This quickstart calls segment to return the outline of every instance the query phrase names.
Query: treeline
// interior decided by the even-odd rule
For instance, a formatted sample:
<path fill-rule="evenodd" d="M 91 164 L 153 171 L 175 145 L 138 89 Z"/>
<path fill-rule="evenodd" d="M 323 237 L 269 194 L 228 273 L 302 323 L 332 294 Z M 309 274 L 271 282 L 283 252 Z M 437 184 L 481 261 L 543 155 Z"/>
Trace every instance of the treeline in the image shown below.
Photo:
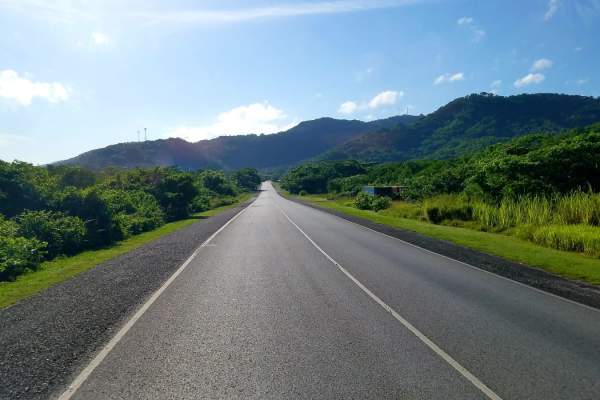
<path fill-rule="evenodd" d="M 229 175 L 211 170 L 187 172 L 172 168 L 134 169 L 130 170 L 110 169 L 98 172 L 71 166 L 35 166 L 21 162 L 0 162 L 0 281 L 14 279 L 25 271 L 37 268 L 41 261 L 51 259 L 59 255 L 73 255 L 83 250 L 103 247 L 136 234 L 157 228 L 166 222 L 186 218 L 191 214 L 234 202 L 236 196 L 245 191 L 255 191 L 261 180 L 256 170 L 247 168 Z"/>
<path fill-rule="evenodd" d="M 504 198 L 513 198 L 532 195 L 551 195 L 557 193 L 567 193 L 578 190 L 600 192 L 600 123 L 584 128 L 571 130 L 561 134 L 533 134 L 519 137 L 508 142 L 491 146 L 473 155 L 449 160 L 419 160 L 375 165 L 349 161 L 335 161 L 308 163 L 294 168 L 282 178 L 281 186 L 292 193 L 323 193 L 327 192 L 351 196 L 355 196 L 364 184 L 404 185 L 403 195 L 406 200 L 420 200 L 442 194 L 463 194 L 467 196 L 497 203 Z"/>

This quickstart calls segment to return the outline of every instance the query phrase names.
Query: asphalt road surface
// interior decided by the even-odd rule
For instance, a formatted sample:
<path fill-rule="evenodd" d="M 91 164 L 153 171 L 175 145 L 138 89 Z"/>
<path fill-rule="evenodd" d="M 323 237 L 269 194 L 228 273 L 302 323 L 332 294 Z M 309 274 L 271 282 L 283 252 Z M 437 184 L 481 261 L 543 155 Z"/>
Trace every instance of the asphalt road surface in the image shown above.
<path fill-rule="evenodd" d="M 386 399 L 600 399 L 600 312 L 533 289 L 427 251 L 322 212 L 281 198 L 267 182 L 259 198 L 197 251 L 196 256 L 156 293 L 99 355 L 73 381 L 73 387 L 62 395 L 63 399 L 333 398 Z"/>

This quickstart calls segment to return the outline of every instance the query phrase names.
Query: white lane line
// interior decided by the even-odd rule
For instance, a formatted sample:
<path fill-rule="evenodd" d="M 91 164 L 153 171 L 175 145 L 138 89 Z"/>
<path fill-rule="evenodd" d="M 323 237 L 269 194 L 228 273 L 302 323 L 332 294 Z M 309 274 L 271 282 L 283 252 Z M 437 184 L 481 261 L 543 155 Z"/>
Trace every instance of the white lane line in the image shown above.
<path fill-rule="evenodd" d="M 532 290 L 565 302 L 591 310 L 600 314 L 600 309 L 584 304 L 538 288 L 526 284 L 506 277 L 484 269 L 430 250 L 406 241 L 379 231 L 344 218 L 338 215 L 332 214 L 317 208 L 310 207 L 304 204 L 294 202 L 278 194 L 280 198 L 296 205 L 307 207 L 338 219 L 342 221 L 356 226 L 362 229 L 371 231 L 383 236 L 389 238 L 431 254 L 442 257 L 446 259 L 460 264 L 495 277 Z M 407 231 L 414 233 L 420 234 L 414 231 Z M 491 255 L 495 257 L 503 258 L 499 256 Z M 429 237 L 438 240 L 443 240 L 431 237 Z M 420 235 L 427 237 L 426 235 L 422 234 Z M 403 228 L 396 228 L 401 230 Z"/>
<path fill-rule="evenodd" d="M 422 342 L 451 366 L 462 375 L 486 396 L 492 400 L 501 400 L 503 399 L 481 381 L 421 332 L 392 308 L 372 292 L 342 266 L 330 256 L 311 239 L 285 212 L 282 208 L 277 205 L 280 210 L 290 223 L 298 229 L 314 247 L 318 250 L 332 263 L 351 280 L 363 291 L 389 313 L 406 328 L 418 338 Z"/>
<path fill-rule="evenodd" d="M 197 255 L 200 251 L 204 247 L 232 222 L 248 209 L 248 206 L 239 212 L 229 220 L 220 228 L 201 244 L 193 253 L 171 276 L 142 306 L 125 324 L 108 343 L 94 358 L 61 395 L 57 400 L 69 400 L 76 392 L 92 373 L 101 363 L 110 352 L 120 341 L 157 299 L 184 270 Z"/>

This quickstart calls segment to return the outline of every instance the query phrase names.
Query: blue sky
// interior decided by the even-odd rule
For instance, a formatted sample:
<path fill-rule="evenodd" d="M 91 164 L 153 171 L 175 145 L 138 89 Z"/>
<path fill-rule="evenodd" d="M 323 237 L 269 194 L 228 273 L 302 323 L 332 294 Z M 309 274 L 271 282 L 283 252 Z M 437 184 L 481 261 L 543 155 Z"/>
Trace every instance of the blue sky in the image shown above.
<path fill-rule="evenodd" d="M 149 139 L 177 136 L 193 141 L 225 134 L 275 132 L 287 128 L 300 121 L 325 116 L 366 120 L 405 113 L 428 113 L 458 96 L 484 91 L 505 95 L 536 92 L 554 92 L 600 96 L 600 0 L 400 0 L 276 1 L 258 0 L 182 1 L 178 0 L 82 1 L 0 0 L 0 159 L 45 163 L 70 157 L 91 149 L 137 139 L 137 131 L 147 127 Z"/>

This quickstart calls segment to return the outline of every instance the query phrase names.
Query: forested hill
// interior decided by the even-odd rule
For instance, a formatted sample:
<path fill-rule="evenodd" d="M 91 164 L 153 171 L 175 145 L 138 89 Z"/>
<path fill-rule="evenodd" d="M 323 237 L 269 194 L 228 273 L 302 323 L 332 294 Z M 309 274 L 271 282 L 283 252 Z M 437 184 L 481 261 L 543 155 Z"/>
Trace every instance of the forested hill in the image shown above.
<path fill-rule="evenodd" d="M 586 126 L 600 121 L 600 98 L 557 94 L 525 94 L 506 97 L 483 93 L 459 98 L 418 120 L 410 126 L 398 126 L 352 139 L 330 151 L 321 158 L 328 159 L 355 159 L 369 161 L 394 161 L 423 158 L 443 159 L 458 156 L 482 149 L 488 145 L 508 140 L 514 137 L 534 132 L 556 132 L 566 129 Z"/>
<path fill-rule="evenodd" d="M 221 169 L 235 169 L 247 166 L 259 168 L 286 167 L 317 156 L 338 145 L 366 133 L 394 127 L 399 124 L 411 124 L 420 118 L 416 116 L 404 115 L 369 122 L 323 118 L 303 122 L 284 132 L 268 135 L 249 135 L 227 136 L 191 143 L 179 138 L 174 138 L 151 141 L 122 143 L 90 151 L 71 159 L 60 162 L 58 164 L 74 164 L 94 169 L 99 169 L 110 166 L 123 167 L 177 166 L 186 169 L 212 168 Z"/>
<path fill-rule="evenodd" d="M 170 166 L 174 165 L 187 169 L 209 168 L 235 169 L 247 166 L 263 169 L 287 167 L 312 159 L 354 159 L 368 161 L 396 161 L 423 158 L 449 158 L 476 151 L 492 144 L 508 140 L 514 137 L 534 132 L 556 132 L 566 129 L 586 126 L 600 121 L 600 98 L 557 94 L 525 94 L 506 97 L 483 93 L 459 98 L 425 116 L 399 116 L 370 122 L 324 118 L 303 122 L 287 131 L 270 135 L 250 135 L 228 136 L 192 143 L 179 139 L 172 139 L 118 144 L 89 152 L 63 162 L 98 169 L 109 166 L 128 167 Z"/>

